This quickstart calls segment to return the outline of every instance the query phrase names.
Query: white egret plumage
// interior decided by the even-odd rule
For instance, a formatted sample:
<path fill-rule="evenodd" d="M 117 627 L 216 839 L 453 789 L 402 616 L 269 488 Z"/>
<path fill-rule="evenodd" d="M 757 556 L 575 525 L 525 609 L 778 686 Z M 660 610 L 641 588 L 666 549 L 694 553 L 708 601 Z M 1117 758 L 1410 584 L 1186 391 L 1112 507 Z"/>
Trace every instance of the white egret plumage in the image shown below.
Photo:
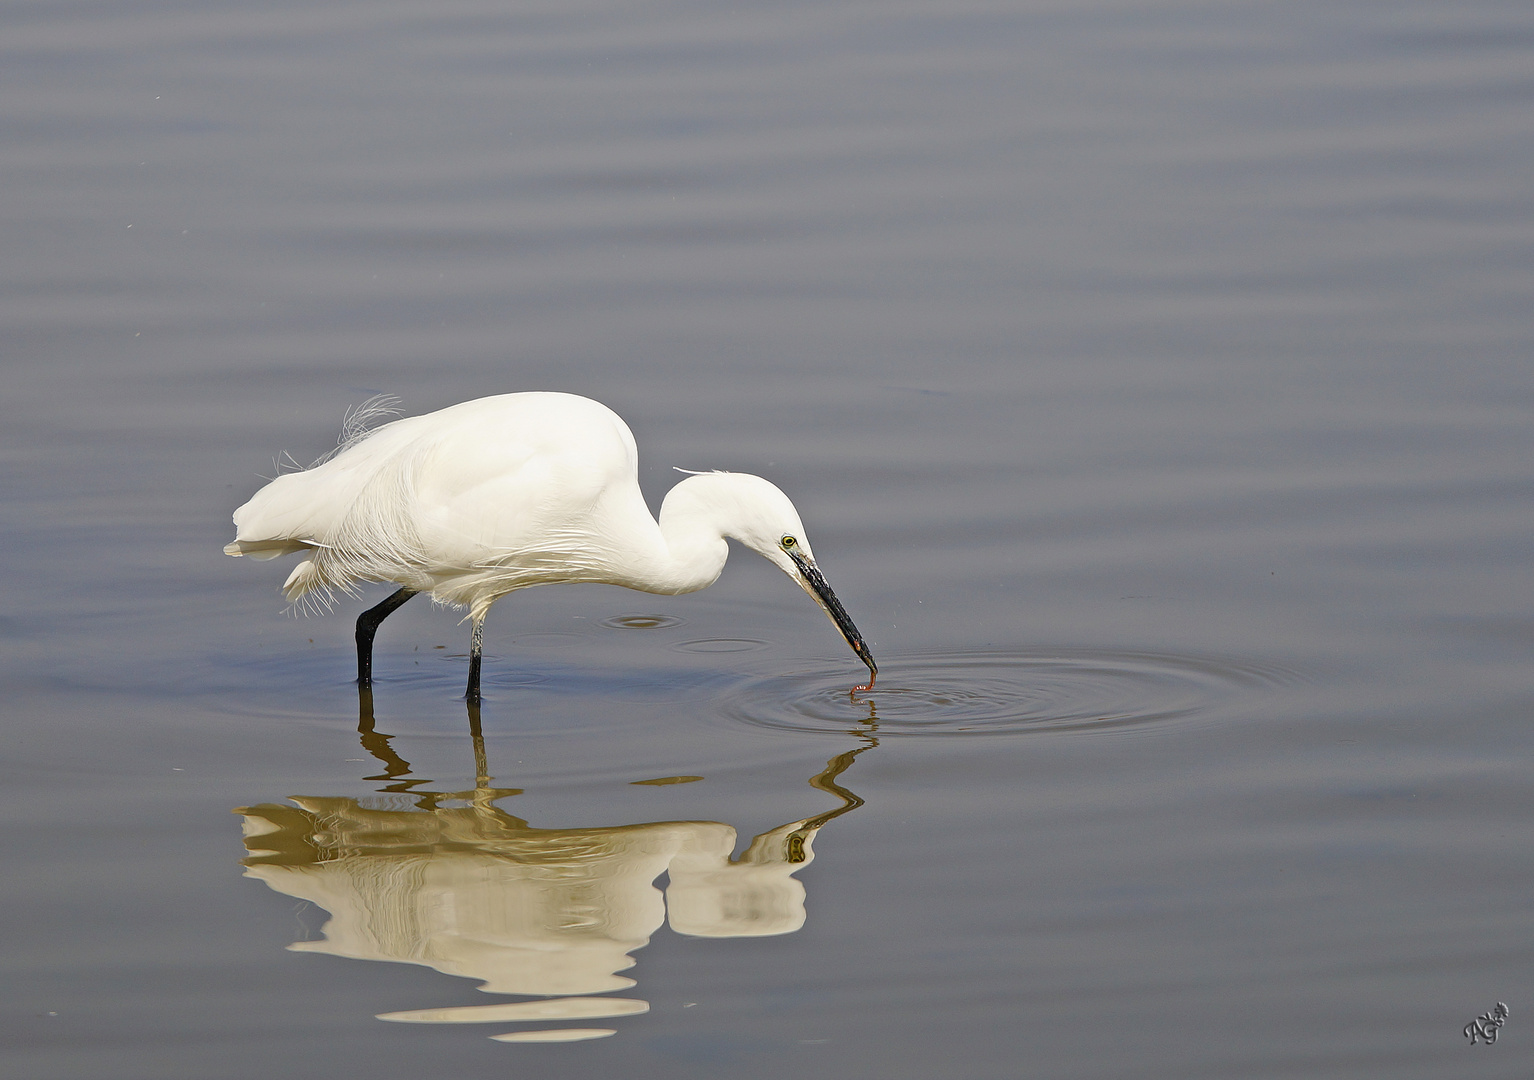
<path fill-rule="evenodd" d="M 468 699 L 479 700 L 482 630 L 487 611 L 498 598 L 519 589 L 556 582 L 608 583 L 656 594 L 686 594 L 714 583 L 727 560 L 727 536 L 758 552 L 794 579 L 827 613 L 874 678 L 878 671 L 868 648 L 817 567 L 798 514 L 788 497 L 769 481 L 749 474 L 716 472 L 689 475 L 666 494 L 658 520 L 650 514 L 639 487 L 636 444 L 628 427 L 611 409 L 578 395 L 539 392 L 484 397 L 422 416 L 399 419 L 366 432 L 349 430 L 341 450 L 306 470 L 280 475 L 234 512 L 237 538 L 223 550 L 230 555 L 269 558 L 296 552 L 304 556 L 282 587 L 290 602 L 354 591 L 360 582 L 393 582 L 401 588 L 357 618 L 358 686 L 370 687 L 373 636 L 384 618 L 417 593 L 428 592 L 438 601 L 467 607 L 472 622 Z"/>

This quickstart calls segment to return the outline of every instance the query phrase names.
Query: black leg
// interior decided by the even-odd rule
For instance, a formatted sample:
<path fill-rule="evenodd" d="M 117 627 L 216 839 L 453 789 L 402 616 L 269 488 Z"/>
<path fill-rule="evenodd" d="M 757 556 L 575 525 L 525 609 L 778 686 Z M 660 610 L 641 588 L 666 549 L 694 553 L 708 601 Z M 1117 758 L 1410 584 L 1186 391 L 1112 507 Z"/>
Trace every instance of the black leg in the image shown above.
<path fill-rule="evenodd" d="M 358 685 L 361 690 L 371 689 L 371 669 L 373 642 L 379 624 L 390 614 L 416 594 L 416 590 L 402 587 L 382 602 L 362 613 L 358 618 L 356 626 L 356 638 L 358 661 Z"/>
<path fill-rule="evenodd" d="M 466 700 L 476 710 L 481 701 L 480 681 L 482 646 L 482 620 L 476 620 L 473 624 L 469 665 L 469 673 Z"/>

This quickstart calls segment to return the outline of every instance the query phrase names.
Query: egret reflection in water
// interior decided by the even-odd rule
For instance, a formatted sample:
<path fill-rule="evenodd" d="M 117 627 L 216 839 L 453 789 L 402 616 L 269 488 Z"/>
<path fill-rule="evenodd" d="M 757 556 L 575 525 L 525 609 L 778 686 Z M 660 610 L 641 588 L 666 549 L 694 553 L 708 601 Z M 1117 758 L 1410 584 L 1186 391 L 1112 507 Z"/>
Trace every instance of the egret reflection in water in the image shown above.
<path fill-rule="evenodd" d="M 863 745 L 832 758 L 809 784 L 839 797 L 842 805 L 813 817 L 797 819 L 759 835 L 735 858 L 736 829 L 716 821 L 669 821 L 587 828 L 536 828 L 495 804 L 517 790 L 492 787 L 477 723 L 472 727 L 479 776 L 474 791 L 445 794 L 411 790 L 407 764 L 374 727 L 365 696 L 361 727 L 364 746 L 385 764 L 390 790 L 409 800 L 409 808 L 373 809 L 347 797 L 294 797 L 289 803 L 242 807 L 246 872 L 280 893 L 308 901 L 331 913 L 318 940 L 296 942 L 289 949 L 360 959 L 424 965 L 446 974 L 475 979 L 487 993 L 535 996 L 541 1000 L 380 1014 L 383 1020 L 424 1023 L 473 1023 L 591 1019 L 645 1013 L 648 1003 L 632 998 L 588 997 L 633 987 L 636 980 L 619 974 L 636 964 L 632 956 L 665 921 L 678 933 L 700 937 L 758 937 L 793 933 L 805 923 L 805 889 L 794 875 L 813 860 L 813 839 L 823 825 L 863 803 L 836 780 L 876 739 L 865 733 Z M 571 1041 L 613 1034 L 609 1028 L 523 1030 L 493 1037 L 504 1041 Z M 669 878 L 664 894 L 653 884 L 663 872 Z"/>

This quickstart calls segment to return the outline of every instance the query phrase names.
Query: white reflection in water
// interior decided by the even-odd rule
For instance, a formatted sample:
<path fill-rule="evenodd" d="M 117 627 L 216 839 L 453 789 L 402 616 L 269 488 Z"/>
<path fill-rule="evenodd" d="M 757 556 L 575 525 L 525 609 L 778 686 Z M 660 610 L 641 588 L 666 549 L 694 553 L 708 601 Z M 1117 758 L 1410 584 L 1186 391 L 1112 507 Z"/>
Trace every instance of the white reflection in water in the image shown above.
<path fill-rule="evenodd" d="M 532 1020 L 605 1018 L 640 1014 L 649 1011 L 648 1003 L 638 999 L 620 998 L 567 997 L 554 999 L 479 1006 L 410 1010 L 379 1014 L 377 1019 L 408 1023 L 476 1023 Z"/>
<path fill-rule="evenodd" d="M 615 1029 L 592 1028 L 590 1029 L 560 1029 L 521 1031 L 490 1036 L 493 1040 L 503 1042 L 532 1043 L 548 1043 L 586 1041 L 616 1034 Z"/>
<path fill-rule="evenodd" d="M 635 986 L 635 979 L 620 975 L 665 921 L 678 933 L 700 937 L 759 937 L 792 933 L 805 923 L 805 889 L 794 874 L 813 860 L 813 839 L 823 825 L 863 802 L 835 780 L 874 740 L 834 758 L 809 784 L 840 797 L 843 805 L 815 817 L 797 819 L 755 837 L 742 855 L 732 858 L 738 834 L 729 824 L 703 821 L 671 821 L 577 829 L 537 828 L 499 808 L 495 801 L 517 791 L 491 787 L 476 723 L 473 735 L 480 776 L 475 790 L 447 796 L 417 791 L 417 810 L 374 810 L 346 797 L 294 797 L 290 805 L 266 804 L 242 808 L 246 873 L 283 894 L 307 900 L 331 913 L 319 939 L 290 944 L 292 950 L 367 960 L 420 964 L 446 974 L 478 980 L 485 992 L 541 996 L 543 1000 L 460 1008 L 425 1008 L 379 1015 L 382 1020 L 417 1023 L 496 1023 L 629 1016 L 649 1011 L 646 1001 L 585 997 Z M 364 699 L 362 740 L 397 780 L 408 767 L 373 728 Z M 608 1028 L 525 1031 L 497 1038 L 503 1041 L 569 1041 L 613 1034 Z M 664 894 L 653 884 L 662 873 L 669 876 Z"/>

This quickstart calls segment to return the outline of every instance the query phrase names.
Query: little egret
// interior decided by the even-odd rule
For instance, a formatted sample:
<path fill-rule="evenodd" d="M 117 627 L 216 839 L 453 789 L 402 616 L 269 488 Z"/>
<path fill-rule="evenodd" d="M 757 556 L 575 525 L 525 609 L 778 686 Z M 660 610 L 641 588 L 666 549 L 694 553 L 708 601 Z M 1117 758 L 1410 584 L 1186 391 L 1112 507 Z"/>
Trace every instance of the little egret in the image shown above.
<path fill-rule="evenodd" d="M 568 394 L 537 392 L 486 397 L 358 432 L 350 422 L 337 452 L 306 470 L 277 476 L 232 515 L 238 534 L 224 553 L 265 559 L 296 552 L 304 555 L 282 587 L 289 602 L 314 594 L 327 603 L 336 589 L 353 594 L 359 582 L 395 582 L 399 589 L 357 618 L 358 687 L 370 689 L 373 639 L 382 620 L 420 591 L 438 601 L 467 607 L 472 625 L 467 699 L 479 702 L 483 620 L 496 599 L 519 589 L 556 582 L 611 583 L 654 594 L 687 594 L 714 583 L 726 562 L 729 536 L 762 555 L 796 581 L 825 611 L 870 672 L 869 689 L 878 670 L 863 639 L 818 568 L 795 506 L 773 483 L 753 475 L 722 472 L 691 474 L 666 494 L 657 523 L 639 491 L 636 442 L 623 419 L 596 401 Z"/>

